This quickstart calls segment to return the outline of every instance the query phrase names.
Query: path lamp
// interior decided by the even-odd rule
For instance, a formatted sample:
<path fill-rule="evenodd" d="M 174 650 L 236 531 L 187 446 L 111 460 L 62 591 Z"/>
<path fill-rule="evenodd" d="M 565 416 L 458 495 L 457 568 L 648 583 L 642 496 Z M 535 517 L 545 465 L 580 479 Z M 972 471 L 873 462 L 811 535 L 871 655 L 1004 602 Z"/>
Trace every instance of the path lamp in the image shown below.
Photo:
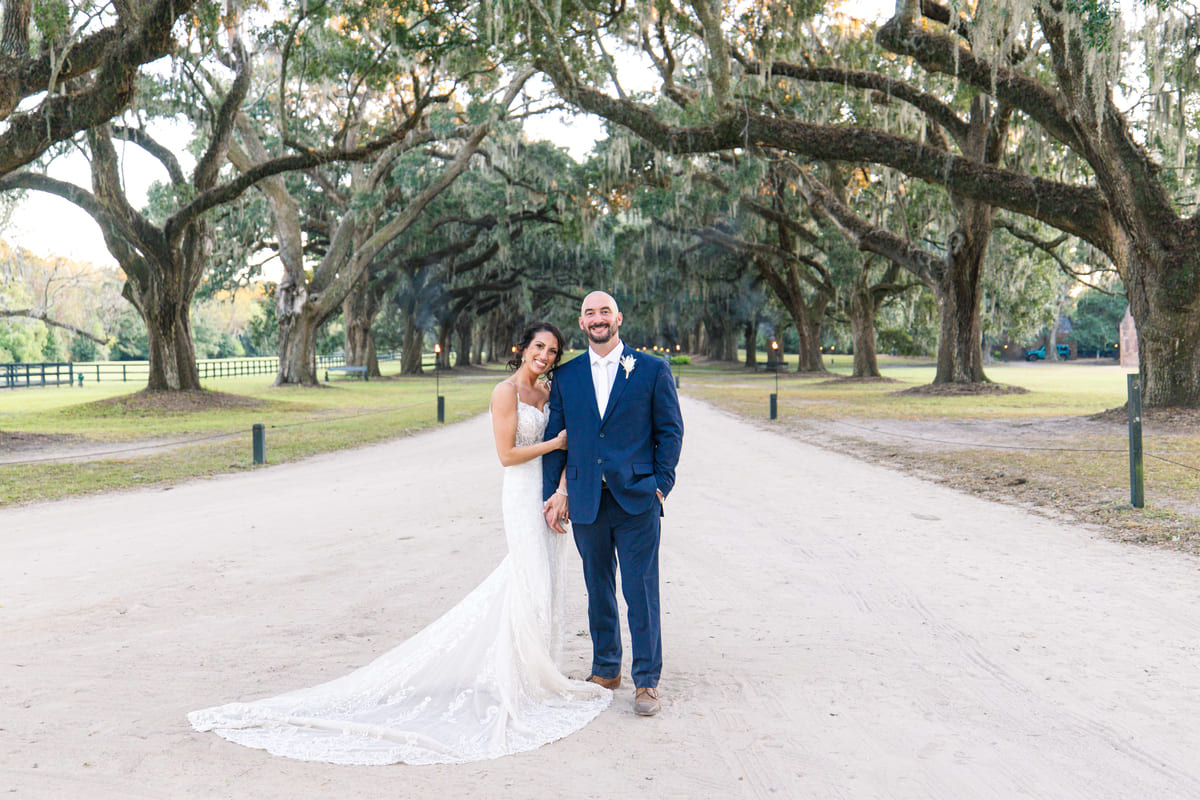
<path fill-rule="evenodd" d="M 779 370 L 778 343 L 775 339 L 770 342 L 771 354 L 769 358 L 769 362 L 775 374 L 775 393 L 770 395 L 769 404 L 769 418 L 773 420 L 777 419 L 779 386 Z"/>
<path fill-rule="evenodd" d="M 437 421 L 444 424 L 445 412 L 445 405 L 444 398 L 440 393 L 440 361 L 441 347 L 440 343 L 436 343 L 434 348 L 435 356 L 435 387 L 437 398 Z"/>
<path fill-rule="evenodd" d="M 677 389 L 680 387 L 680 376 L 679 372 L 682 372 L 682 362 L 677 365 L 680 371 L 675 373 L 675 385 Z M 676 343 L 675 348 L 676 353 L 680 353 L 681 349 L 681 345 L 677 344 Z M 667 361 L 670 362 L 670 359 Z"/>

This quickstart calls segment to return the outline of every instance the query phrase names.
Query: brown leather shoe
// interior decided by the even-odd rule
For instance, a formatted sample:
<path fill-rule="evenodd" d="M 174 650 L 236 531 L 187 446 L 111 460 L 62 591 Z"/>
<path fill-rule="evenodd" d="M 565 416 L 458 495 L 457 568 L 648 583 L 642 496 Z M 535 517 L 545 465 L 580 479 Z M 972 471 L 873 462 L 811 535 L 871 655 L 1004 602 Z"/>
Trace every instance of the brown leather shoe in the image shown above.
<path fill-rule="evenodd" d="M 634 710 L 635 713 L 642 716 L 652 716 L 658 713 L 661 708 L 658 690 L 655 688 L 645 687 L 643 688 L 637 688 L 635 693 Z"/>
<path fill-rule="evenodd" d="M 621 683 L 621 676 L 619 675 L 613 678 L 606 678 L 592 674 L 586 680 L 597 684 L 603 687 L 614 691 L 620 687 Z"/>

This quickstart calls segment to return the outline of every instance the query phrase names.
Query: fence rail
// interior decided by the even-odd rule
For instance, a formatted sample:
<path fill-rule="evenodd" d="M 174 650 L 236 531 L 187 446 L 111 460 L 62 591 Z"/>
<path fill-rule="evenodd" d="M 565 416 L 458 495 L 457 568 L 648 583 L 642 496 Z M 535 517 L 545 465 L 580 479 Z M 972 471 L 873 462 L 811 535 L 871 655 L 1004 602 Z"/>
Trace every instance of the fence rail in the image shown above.
<path fill-rule="evenodd" d="M 87 381 L 108 382 L 148 381 L 150 364 L 146 361 L 122 361 L 118 362 L 86 362 L 0 363 L 0 389 L 26 388 L 37 386 L 58 386 Z M 278 370 L 278 357 L 250 357 L 244 358 L 197 360 L 200 380 L 263 374 L 275 374 Z M 346 364 L 344 352 L 327 355 L 316 355 L 316 369 Z M 398 353 L 382 353 L 377 356 L 379 362 L 398 359 Z"/>
<path fill-rule="evenodd" d="M 72 363 L 68 362 L 50 362 L 22 363 L 0 363 L 0 388 L 15 388 L 37 386 L 52 386 L 72 383 L 73 377 Z"/>

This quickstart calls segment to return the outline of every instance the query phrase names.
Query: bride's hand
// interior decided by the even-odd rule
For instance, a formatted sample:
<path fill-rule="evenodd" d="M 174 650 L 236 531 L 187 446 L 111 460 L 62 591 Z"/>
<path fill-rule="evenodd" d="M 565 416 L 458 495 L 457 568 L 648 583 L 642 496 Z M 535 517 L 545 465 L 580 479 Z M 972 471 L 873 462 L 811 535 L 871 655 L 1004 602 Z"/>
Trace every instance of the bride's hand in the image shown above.
<path fill-rule="evenodd" d="M 563 428 L 551 441 L 555 444 L 552 449 L 563 450 L 567 449 L 567 430 Z"/>

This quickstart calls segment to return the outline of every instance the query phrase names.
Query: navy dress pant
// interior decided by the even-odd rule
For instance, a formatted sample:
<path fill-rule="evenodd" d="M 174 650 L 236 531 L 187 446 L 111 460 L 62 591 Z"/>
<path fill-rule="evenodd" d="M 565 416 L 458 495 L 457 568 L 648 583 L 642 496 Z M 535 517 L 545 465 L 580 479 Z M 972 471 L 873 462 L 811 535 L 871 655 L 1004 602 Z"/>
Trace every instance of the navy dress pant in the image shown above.
<path fill-rule="evenodd" d="M 633 515 L 626 513 L 605 488 L 602 493 L 596 521 L 590 524 L 572 523 L 575 541 L 581 556 L 586 587 L 589 594 L 588 613 L 593 649 L 592 674 L 605 678 L 614 678 L 620 674 L 622 653 L 619 616 L 615 589 L 616 573 L 619 564 L 623 594 L 628 608 L 628 622 L 633 653 L 631 672 L 635 687 L 657 687 L 662 667 L 659 586 L 659 550 L 661 506 L 656 502 L 647 513 Z"/>

